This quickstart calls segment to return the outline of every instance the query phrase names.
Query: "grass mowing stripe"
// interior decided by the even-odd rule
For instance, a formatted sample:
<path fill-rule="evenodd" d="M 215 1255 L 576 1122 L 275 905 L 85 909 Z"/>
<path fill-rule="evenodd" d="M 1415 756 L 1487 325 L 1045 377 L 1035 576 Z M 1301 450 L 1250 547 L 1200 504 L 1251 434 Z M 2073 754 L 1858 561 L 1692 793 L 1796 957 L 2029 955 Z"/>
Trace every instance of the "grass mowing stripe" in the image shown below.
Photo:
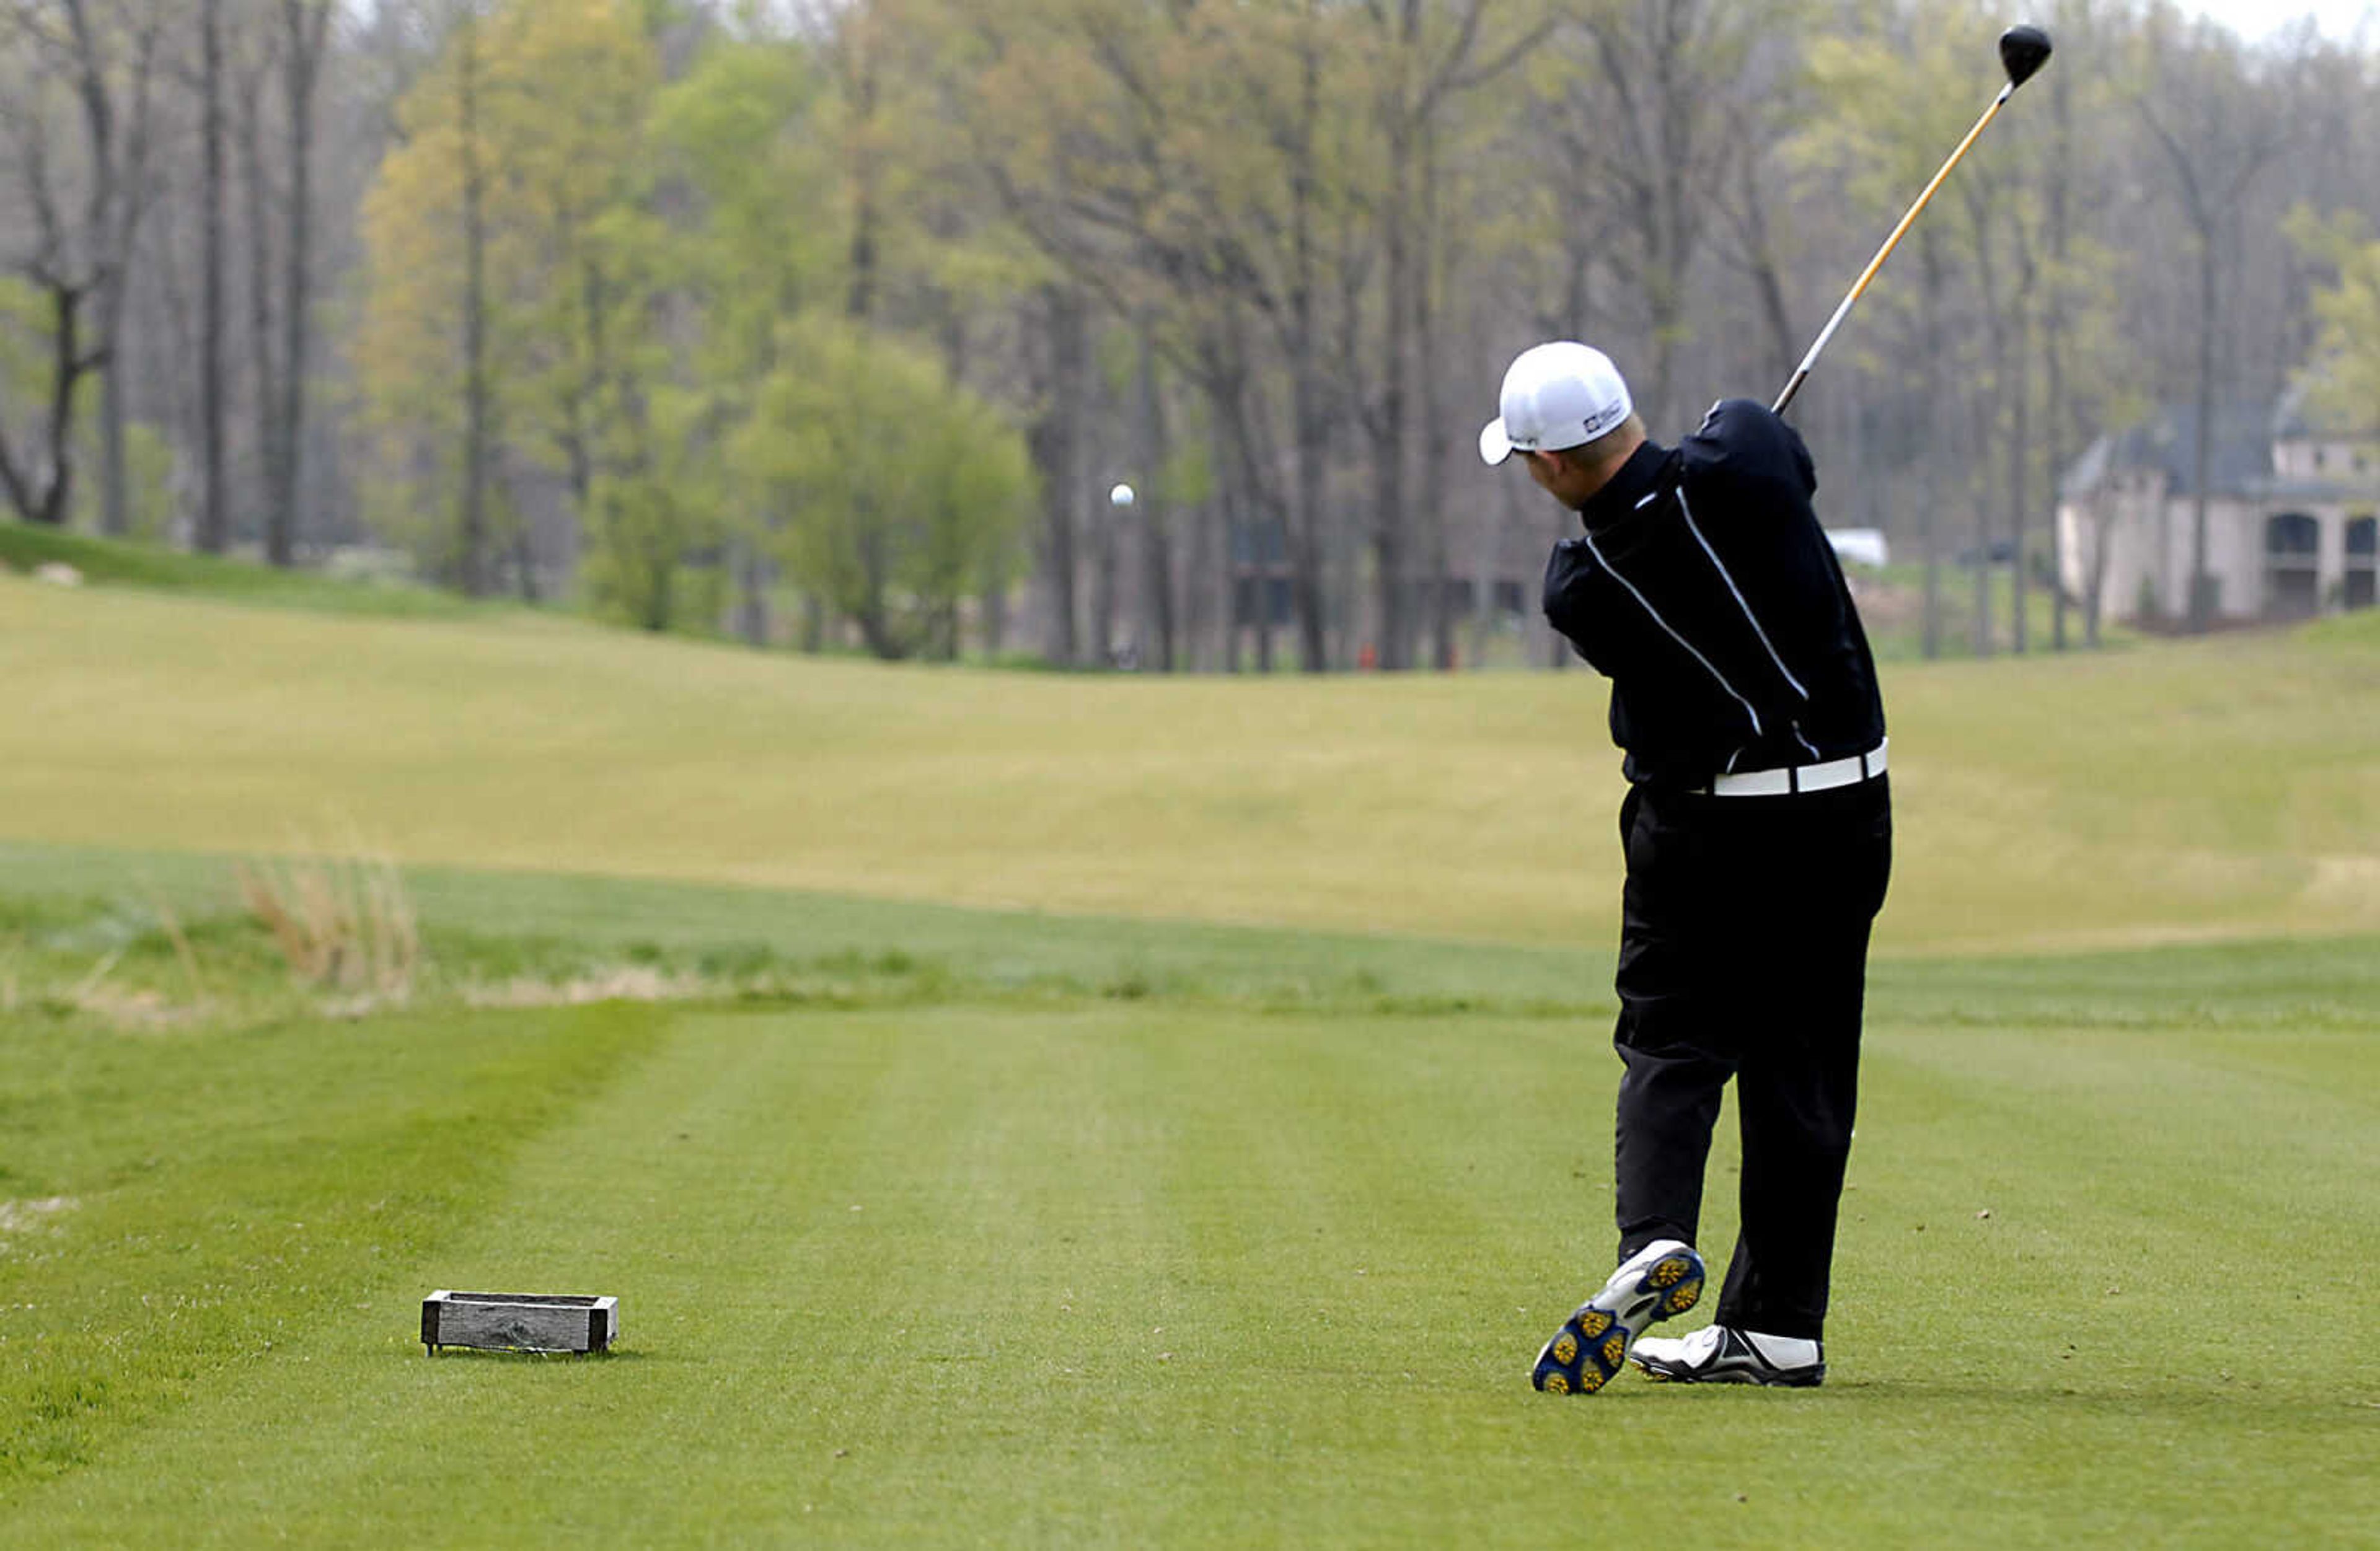
<path fill-rule="evenodd" d="M 6 1530 L 49 1544 L 243 1542 L 272 1531 L 311 1542 L 987 1544 L 1556 1544 L 1660 1535 L 1690 1521 L 1697 1545 L 2231 1543 L 2247 1536 L 2367 1539 L 2380 1499 L 2366 1466 L 2380 1428 L 2374 1341 L 2335 1281 L 2380 1250 L 2347 1171 L 2369 1152 L 2350 1123 L 2310 1127 L 2296 1159 L 2265 1145 L 2301 1097 L 2285 1083 L 2227 1096 L 2192 1028 L 2070 1030 L 2038 1041 L 1989 1029 L 1877 1027 L 1845 1236 L 1829 1388 L 1804 1396 L 1657 1387 L 1631 1378 L 1590 1400 L 1553 1401 L 1526 1390 L 1525 1360 L 1602 1257 L 1611 1062 L 1602 1027 L 1574 1020 L 1356 1019 L 1115 1005 L 680 1014 L 657 1055 L 525 1152 L 499 1206 L 443 1251 L 382 1279 L 391 1295 L 445 1277 L 605 1277 L 627 1298 L 626 1353 L 604 1363 L 423 1359 L 383 1314 L 353 1311 L 25 1503 Z M 2107 1111 L 2127 1066 L 2189 1129 Z M 2192 1150 L 2230 1175 L 2229 1195 L 2156 1190 Z M 2309 1166 L 2338 1176 L 2328 1194 L 2292 1209 Z M 1723 1255 L 1730 1212 L 1713 1200 L 1705 1242 Z M 2095 1278 L 2114 1260 L 2126 1279 L 2112 1302 Z M 1965 1206 L 1985 1187 L 2001 1194 L 1986 1221 Z"/>
<path fill-rule="evenodd" d="M 190 1036 L 126 1034 L 30 1017 L 0 1024 L 0 1130 L 11 1138 L 0 1172 L 0 1496 L 100 1457 L 112 1441 L 285 1347 L 393 1260 L 409 1258 L 467 1220 L 513 1150 L 636 1060 L 655 1025 L 645 1009 L 300 1023 Z M 36 1217 L 24 1204 L 65 1203 Z"/>
<path fill-rule="evenodd" d="M 1371 1016 L 1418 1012 L 1558 1013 L 1608 1025 L 1613 1008 L 1609 941 L 1552 949 L 962 908 L 739 887 L 417 868 L 406 872 L 430 936 L 435 975 L 441 945 L 461 941 L 456 974 L 493 960 L 614 967 L 624 963 L 734 970 L 753 961 L 801 967 L 805 983 L 848 991 L 839 1000 L 1066 996 L 1264 1004 Z M 2150 1027 L 2174 1023 L 2294 1031 L 2366 1029 L 2380 1000 L 2380 936 L 2269 939 L 2124 951 L 1949 960 L 1879 956 L 1871 967 L 1870 1005 L 1874 1018 L 1930 1025 Z M 171 988 L 181 973 L 157 924 L 161 899 L 195 930 L 235 907 L 231 857 L 0 843 L 0 986 L 31 949 L 50 945 L 79 978 L 115 946 L 139 934 Z M 200 967 L 212 977 L 220 968 L 202 940 Z"/>
<path fill-rule="evenodd" d="M 427 927 L 435 972 L 442 938 L 468 934 L 468 959 L 496 950 L 601 963 L 642 963 L 735 965 L 762 956 L 812 967 L 831 981 L 910 981 L 909 992 L 932 996 L 1023 993 L 1279 1002 L 1363 1011 L 1544 1010 L 1609 1002 L 1609 947 L 1537 948 L 1161 921 L 976 909 L 775 890 L 622 878 L 407 868 L 404 878 Z M 20 900 L 19 914 L 89 918 L 77 939 L 91 961 L 126 933 L 154 925 L 159 900 L 189 920 L 237 910 L 233 856 L 0 843 L 0 904 Z M 11 948 L 0 909 L 0 955 Z"/>

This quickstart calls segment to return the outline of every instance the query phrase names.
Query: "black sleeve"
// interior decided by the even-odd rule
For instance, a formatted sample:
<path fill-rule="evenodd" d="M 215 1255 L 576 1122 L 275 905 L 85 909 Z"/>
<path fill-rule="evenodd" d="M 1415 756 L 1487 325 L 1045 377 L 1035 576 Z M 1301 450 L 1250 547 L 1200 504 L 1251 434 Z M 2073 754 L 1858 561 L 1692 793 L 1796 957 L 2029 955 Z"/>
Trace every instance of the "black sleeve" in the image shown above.
<path fill-rule="evenodd" d="M 1549 558 L 1543 588 L 1543 610 L 1549 624 L 1568 640 L 1575 653 L 1608 677 L 1615 673 L 1616 644 L 1610 639 L 1612 601 L 1620 590 L 1593 561 L 1585 539 L 1573 538 L 1556 544 Z"/>
<path fill-rule="evenodd" d="M 1656 497 L 1595 539 L 1601 558 L 1633 606 L 1669 641 L 1684 677 L 1704 676 L 1742 711 L 1753 740 L 1790 738 L 1809 693 L 1785 662 L 1736 576 L 1742 562 L 1730 564 L 1712 529 L 1740 516 L 1742 498 L 1686 466 L 1677 482 L 1655 491 Z"/>
<path fill-rule="evenodd" d="M 1698 430 L 1683 442 L 1681 450 L 1685 466 L 1713 483 L 1747 496 L 1791 494 L 1789 498 L 1805 504 L 1816 492 L 1815 464 L 1803 439 L 1793 427 L 1757 401 L 1737 398 L 1715 402 Z"/>

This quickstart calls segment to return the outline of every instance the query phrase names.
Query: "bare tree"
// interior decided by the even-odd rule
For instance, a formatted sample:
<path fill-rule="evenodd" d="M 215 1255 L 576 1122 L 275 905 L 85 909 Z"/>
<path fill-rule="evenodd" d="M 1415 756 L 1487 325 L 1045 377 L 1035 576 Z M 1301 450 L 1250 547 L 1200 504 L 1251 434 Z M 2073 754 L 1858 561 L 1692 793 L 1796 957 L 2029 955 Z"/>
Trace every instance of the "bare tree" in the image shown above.
<path fill-rule="evenodd" d="M 224 33 L 221 0 L 200 0 L 198 18 L 200 63 L 199 78 L 203 172 L 200 194 L 201 281 L 199 406 L 201 430 L 202 500 L 195 534 L 195 549 L 219 554 L 228 546 L 229 509 L 226 487 L 225 415 L 229 396 L 225 357 L 225 153 Z"/>
<path fill-rule="evenodd" d="M 1445 611 L 1446 568 L 1437 512 L 1427 501 L 1420 505 L 1432 532 L 1422 535 L 1427 563 L 1416 572 L 1410 552 L 1415 538 L 1412 465 L 1435 429 L 1414 424 L 1411 410 L 1432 380 L 1419 357 L 1434 345 L 1436 299 L 1428 282 L 1436 204 L 1432 150 L 1443 114 L 1454 98 L 1500 78 L 1547 35 L 1550 25 L 1542 19 L 1500 37 L 1488 34 L 1486 0 L 1439 6 L 1401 0 L 1366 7 L 1375 30 L 1374 107 L 1384 158 L 1372 212 L 1382 258 L 1378 359 L 1378 394 L 1358 396 L 1357 410 L 1370 439 L 1372 483 L 1370 522 L 1381 668 L 1398 671 L 1413 666 L 1416 629 L 1427 622 L 1440 667 L 1452 654 Z M 1345 307 L 1352 339 L 1362 307 Z M 1418 594 L 1427 600 L 1417 619 L 1413 606 Z M 1355 381 L 1358 362 L 1351 357 L 1346 366 Z"/>
<path fill-rule="evenodd" d="M 314 226 L 316 200 L 313 178 L 320 89 L 335 0 L 280 0 L 281 35 L 277 51 L 282 73 L 284 140 L 287 181 L 284 241 L 281 248 L 282 354 L 263 389 L 276 400 L 263 448 L 266 471 L 265 531 L 267 558 L 278 565 L 294 563 L 298 526 L 298 497 L 304 449 L 315 261 Z M 252 260 L 261 265 L 268 250 L 261 226 L 252 237 Z"/>
<path fill-rule="evenodd" d="M 19 196 L 32 219 L 1 261 L 44 297 L 50 315 L 50 383 L 42 457 L 37 463 L 17 456 L 0 430 L 0 480 L 20 515 L 47 524 L 64 522 L 74 481 L 73 419 L 77 389 L 84 376 L 97 372 L 101 382 L 103 527 L 114 534 L 128 528 L 124 394 L 115 355 L 140 222 L 148 197 L 153 94 L 164 7 L 155 0 L 128 0 L 103 7 L 95 0 L 15 0 L 0 19 L 25 80 L 13 86 L 1 108 Z M 61 115 L 76 120 L 81 134 L 69 139 L 58 133 Z"/>
<path fill-rule="evenodd" d="M 464 475 L 458 531 L 460 579 L 465 591 L 476 598 L 492 590 L 494 581 L 489 512 L 490 486 L 497 435 L 489 344 L 491 302 L 487 276 L 489 167 L 480 114 L 484 72 L 480 18 L 475 8 L 467 8 L 456 24 L 455 49 L 461 218 L 465 256 L 465 293 L 462 299 L 465 406 Z"/>
<path fill-rule="evenodd" d="M 2196 356 L 2191 568 L 2185 615 L 2190 630 L 2204 631 L 2211 622 L 2216 582 L 2208 568 L 2208 501 L 2216 414 L 2216 344 L 2223 321 L 2217 279 L 2222 243 L 2234 233 L 2248 187 L 2289 142 L 2288 104 L 2247 81 L 2236 37 L 2203 23 L 2185 39 L 2173 36 L 2167 26 L 2171 17 L 2153 16 L 2145 40 L 2155 67 L 2132 103 L 2172 176 L 2177 198 L 2191 232 L 2197 273 Z"/>
<path fill-rule="evenodd" d="M 1778 6 L 1712 0 L 1592 0 L 1579 8 L 1593 86 L 1585 91 L 1567 88 L 1555 108 L 1571 184 L 1566 202 L 1571 218 L 1594 237 L 1589 247 L 1634 297 L 1645 361 L 1638 397 L 1649 421 L 1665 425 L 1677 411 L 1677 366 L 1694 312 L 1692 274 L 1714 213 L 1725 204 L 1732 168 L 1747 151 L 1735 137 L 1746 76 Z"/>

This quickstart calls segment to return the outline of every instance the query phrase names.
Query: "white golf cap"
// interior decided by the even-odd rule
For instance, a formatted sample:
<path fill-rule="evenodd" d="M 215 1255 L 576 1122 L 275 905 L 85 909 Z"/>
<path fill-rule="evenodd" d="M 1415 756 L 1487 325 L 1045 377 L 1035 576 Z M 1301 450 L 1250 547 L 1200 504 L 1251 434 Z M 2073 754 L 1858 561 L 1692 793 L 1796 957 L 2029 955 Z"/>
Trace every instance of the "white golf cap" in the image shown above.
<path fill-rule="evenodd" d="M 1499 418 L 1483 428 L 1479 439 L 1480 455 L 1490 467 L 1503 463 L 1513 450 L 1549 451 L 1583 445 L 1618 428 L 1633 412 L 1630 391 L 1612 361 L 1604 353 L 1580 343 L 1564 341 L 1538 345 L 1520 354 L 1508 370 L 1501 387 Z"/>

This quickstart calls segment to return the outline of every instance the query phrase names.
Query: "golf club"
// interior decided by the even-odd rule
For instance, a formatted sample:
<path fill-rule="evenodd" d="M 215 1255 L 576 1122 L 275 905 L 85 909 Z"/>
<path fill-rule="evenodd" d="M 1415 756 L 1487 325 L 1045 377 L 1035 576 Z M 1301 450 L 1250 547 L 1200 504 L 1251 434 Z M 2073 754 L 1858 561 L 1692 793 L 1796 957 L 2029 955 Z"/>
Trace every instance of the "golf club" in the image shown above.
<path fill-rule="evenodd" d="M 1848 292 L 1806 354 L 1772 407 L 1780 416 L 1795 396 L 1831 337 L 1942 183 L 2012 94 L 2046 63 L 2053 51 L 2050 38 L 2042 28 L 2026 24 L 2010 27 L 1998 39 L 1998 51 L 2009 80 L 1987 108 L 1925 188 Z"/>

